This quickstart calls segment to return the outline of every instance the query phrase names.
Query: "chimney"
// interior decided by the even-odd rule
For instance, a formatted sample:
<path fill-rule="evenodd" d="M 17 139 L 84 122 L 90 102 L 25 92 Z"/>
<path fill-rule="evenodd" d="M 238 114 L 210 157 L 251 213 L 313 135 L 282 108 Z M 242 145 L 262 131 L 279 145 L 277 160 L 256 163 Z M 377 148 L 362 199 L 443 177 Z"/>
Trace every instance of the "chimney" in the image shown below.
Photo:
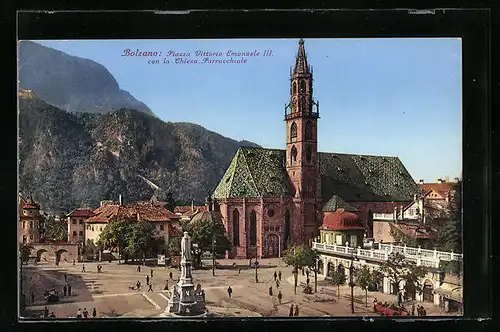
<path fill-rule="evenodd" d="M 193 212 L 194 210 L 194 200 L 192 200 L 191 208 Z"/>
<path fill-rule="evenodd" d="M 404 206 L 402 206 L 400 207 L 401 211 L 400 209 L 401 216 L 401 220 L 404 221 Z"/>
<path fill-rule="evenodd" d="M 122 202 L 122 196 L 120 193 L 119 198 L 119 205 L 122 206 L 123 205 Z"/>
<path fill-rule="evenodd" d="M 419 182 L 420 184 L 424 184 L 424 180 L 422 179 L 420 179 Z"/>
<path fill-rule="evenodd" d="M 454 180 L 455 183 L 459 183 L 460 181 L 458 177 L 455 177 Z"/>

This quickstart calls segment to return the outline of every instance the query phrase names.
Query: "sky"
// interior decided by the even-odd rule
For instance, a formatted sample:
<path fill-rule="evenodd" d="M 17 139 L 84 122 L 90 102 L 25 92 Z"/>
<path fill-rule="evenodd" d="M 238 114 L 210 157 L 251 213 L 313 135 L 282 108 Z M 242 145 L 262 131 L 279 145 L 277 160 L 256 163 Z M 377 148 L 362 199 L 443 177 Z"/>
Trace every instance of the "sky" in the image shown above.
<path fill-rule="evenodd" d="M 320 101 L 320 118 L 318 122 L 318 149 L 322 152 L 394 156 L 398 156 L 416 181 L 435 182 L 438 178 L 462 176 L 462 59 L 461 40 L 456 38 L 359 38 L 355 39 L 305 39 L 305 47 L 309 64 L 313 66 L 314 90 L 313 98 Z M 290 99 L 290 67 L 294 65 L 298 47 L 298 39 L 207 39 L 203 40 L 95 40 L 41 41 L 37 42 L 72 55 L 93 60 L 105 66 L 118 82 L 119 86 L 147 105 L 161 120 L 173 122 L 192 122 L 232 139 L 252 141 L 264 147 L 284 149 L 286 134 L 283 109 Z M 258 56 L 245 56 L 246 63 L 175 63 L 176 58 L 202 61 L 206 58 L 213 60 L 230 59 L 226 54 L 230 52 L 259 52 Z M 196 56 L 196 52 L 221 52 L 222 56 Z M 137 52 L 158 52 L 158 56 L 139 56 L 130 54 Z M 167 56 L 170 51 L 186 54 Z M 265 50 L 272 50 L 271 56 L 264 56 Z M 233 55 L 233 60 L 241 60 L 241 56 Z M 160 60 L 157 64 L 147 63 L 151 60 Z"/>

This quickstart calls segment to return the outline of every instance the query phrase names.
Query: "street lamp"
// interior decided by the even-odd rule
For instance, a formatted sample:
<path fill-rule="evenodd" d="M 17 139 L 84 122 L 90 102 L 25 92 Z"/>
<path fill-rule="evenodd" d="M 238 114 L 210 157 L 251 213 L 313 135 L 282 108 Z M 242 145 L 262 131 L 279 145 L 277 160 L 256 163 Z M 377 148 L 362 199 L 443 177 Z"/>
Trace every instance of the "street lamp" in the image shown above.
<path fill-rule="evenodd" d="M 352 255 L 351 256 L 351 262 L 349 268 L 349 277 L 350 281 L 349 282 L 349 286 L 351 289 L 351 313 L 354 314 L 354 299 L 353 290 L 355 285 L 354 282 L 353 278 L 354 270 L 353 262 L 354 260 L 359 261 L 359 260 L 356 256 Z"/>
<path fill-rule="evenodd" d="M 258 270 L 257 272 L 258 264 L 258 245 L 256 245 L 255 248 L 255 263 L 254 261 L 255 269 L 255 280 L 257 284 L 258 282 Z"/>

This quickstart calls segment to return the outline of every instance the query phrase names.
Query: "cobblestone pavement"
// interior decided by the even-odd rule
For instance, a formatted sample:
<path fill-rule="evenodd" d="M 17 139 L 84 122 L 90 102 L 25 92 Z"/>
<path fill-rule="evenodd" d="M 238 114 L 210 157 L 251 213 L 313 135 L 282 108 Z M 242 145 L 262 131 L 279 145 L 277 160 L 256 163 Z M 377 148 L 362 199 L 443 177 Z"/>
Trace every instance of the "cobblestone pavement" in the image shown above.
<path fill-rule="evenodd" d="M 59 318 L 75 317 L 78 310 L 86 308 L 91 315 L 93 307 L 97 309 L 97 318 L 114 317 L 158 317 L 166 308 L 170 294 L 164 287 L 167 280 L 170 289 L 180 275 L 180 270 L 171 268 L 141 266 L 141 272 L 137 272 L 137 265 L 129 265 L 104 262 L 98 263 L 103 266 L 101 273 L 97 273 L 97 263 L 85 263 L 86 272 L 82 272 L 82 264 L 61 264 L 57 267 L 50 265 L 23 266 L 23 291 L 27 294 L 28 306 L 25 317 L 40 315 L 45 306 Z M 286 267 L 277 259 L 262 259 L 258 272 L 258 283 L 255 282 L 255 269 L 248 266 L 248 260 L 218 260 L 220 264 L 213 277 L 211 267 L 193 270 L 192 274 L 196 284 L 200 283 L 206 294 L 206 305 L 210 312 L 224 316 L 288 316 L 291 304 L 299 305 L 299 316 L 352 316 L 350 308 L 350 288 L 345 286 L 340 287 L 340 298 L 337 293 L 337 287 L 329 285 L 327 281 L 318 279 L 317 293 L 307 295 L 302 292 L 306 277 L 299 274 L 299 287 L 294 295 L 292 268 Z M 395 300 L 395 296 L 374 292 L 368 292 L 368 306 L 365 306 L 365 292 L 355 287 L 354 291 L 355 305 L 355 316 L 376 316 L 372 309 L 373 298 L 391 303 Z M 56 304 L 46 304 L 43 298 L 43 290 L 54 287 L 62 296 L 65 283 L 64 274 L 67 274 L 67 283 L 72 286 L 72 295 L 64 297 Z M 443 315 L 437 306 L 430 303 L 423 303 L 429 315 Z M 282 281 L 278 289 L 273 277 L 273 273 L 282 270 Z M 146 276 L 152 271 L 153 292 L 149 292 L 146 283 Z M 142 285 L 140 291 L 129 289 L 139 281 Z M 230 299 L 227 292 L 228 285 L 234 290 Z M 35 302 L 31 304 L 30 293 L 35 293 Z M 283 296 L 281 305 L 277 296 L 280 290 Z M 314 289 L 314 275 L 310 275 L 310 281 Z M 169 280 L 169 272 L 173 273 L 173 280 Z M 269 295 L 269 287 L 272 287 L 273 295 Z"/>

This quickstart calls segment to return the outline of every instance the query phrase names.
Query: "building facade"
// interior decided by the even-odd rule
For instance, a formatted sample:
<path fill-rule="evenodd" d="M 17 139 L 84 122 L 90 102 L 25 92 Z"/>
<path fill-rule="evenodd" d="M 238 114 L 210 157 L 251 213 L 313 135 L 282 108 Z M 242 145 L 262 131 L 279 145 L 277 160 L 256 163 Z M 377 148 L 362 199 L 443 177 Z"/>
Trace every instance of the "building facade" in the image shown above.
<path fill-rule="evenodd" d="M 318 152 L 317 148 L 318 140 L 319 102 L 313 99 L 313 69 L 308 63 L 303 40 L 300 40 L 294 69 L 290 76 L 290 100 L 285 108 L 286 140 L 285 150 L 243 147 L 239 148 L 211 197 L 217 199 L 233 248 L 229 254 L 230 257 L 244 258 L 257 257 L 278 257 L 291 244 L 310 244 L 319 234 L 319 228 L 323 219 L 322 207 L 335 195 L 359 209 L 357 214 L 367 233 L 371 232 L 371 214 L 382 212 L 394 205 L 408 204 L 419 191 L 417 185 L 399 159 L 394 157 L 358 155 Z"/>
<path fill-rule="evenodd" d="M 79 208 L 72 211 L 66 215 L 67 220 L 67 224 L 68 232 L 67 230 L 68 238 L 67 242 L 71 244 L 85 243 L 86 233 L 86 225 L 85 221 L 89 218 L 94 216 L 94 213 L 90 209 L 86 208 Z"/>
<path fill-rule="evenodd" d="M 19 201 L 18 205 L 19 217 L 19 242 L 22 244 L 29 244 L 38 243 L 40 239 L 43 226 L 42 223 L 42 218 L 40 212 L 40 205 L 33 200 L 32 196 L 25 198 L 19 193 Z"/>

